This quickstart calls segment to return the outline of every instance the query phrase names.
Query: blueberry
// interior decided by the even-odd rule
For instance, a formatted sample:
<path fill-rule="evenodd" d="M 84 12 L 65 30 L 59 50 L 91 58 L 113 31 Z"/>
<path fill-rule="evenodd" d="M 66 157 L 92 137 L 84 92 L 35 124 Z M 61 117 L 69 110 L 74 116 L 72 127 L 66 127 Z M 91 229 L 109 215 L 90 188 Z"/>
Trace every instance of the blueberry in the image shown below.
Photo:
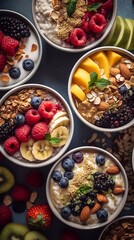
<path fill-rule="evenodd" d="M 55 182 L 59 182 L 62 177 L 62 175 L 60 171 L 57 170 L 53 172 L 52 177 Z"/>
<path fill-rule="evenodd" d="M 30 59 L 25 59 L 23 62 L 23 68 L 27 71 L 31 71 L 34 67 L 34 62 Z"/>
<path fill-rule="evenodd" d="M 9 73 L 10 77 L 14 79 L 18 79 L 20 77 L 21 73 L 20 69 L 17 67 L 12 67 L 9 71 Z"/>
<path fill-rule="evenodd" d="M 73 179 L 74 175 L 74 173 L 72 172 L 65 172 L 64 175 L 64 177 L 68 178 L 69 180 Z"/>
<path fill-rule="evenodd" d="M 14 119 L 14 124 L 17 126 L 22 126 L 24 124 L 25 120 L 25 119 L 24 115 L 20 114 L 17 114 Z"/>
<path fill-rule="evenodd" d="M 128 90 L 125 84 L 121 86 L 118 90 L 121 95 L 122 95 L 128 92 Z"/>
<path fill-rule="evenodd" d="M 96 164 L 99 166 L 101 166 L 105 164 L 105 157 L 101 155 L 97 155 L 96 158 Z"/>
<path fill-rule="evenodd" d="M 62 188 L 67 188 L 69 184 L 69 182 L 68 178 L 64 177 L 62 177 L 59 182 L 59 186 Z"/>
<path fill-rule="evenodd" d="M 108 213 L 105 209 L 101 209 L 97 211 L 97 218 L 102 222 L 106 221 L 108 217 Z"/>
<path fill-rule="evenodd" d="M 65 158 L 62 162 L 62 167 L 65 169 L 63 170 L 70 171 L 74 168 L 74 161 L 73 160 L 69 158 Z"/>
<path fill-rule="evenodd" d="M 65 219 L 68 219 L 71 214 L 71 209 L 67 206 L 61 208 L 61 212 L 60 212 L 62 217 Z"/>
<path fill-rule="evenodd" d="M 83 160 L 83 153 L 79 152 L 75 152 L 72 156 L 72 159 L 77 163 L 81 163 Z"/>
<path fill-rule="evenodd" d="M 41 104 L 42 100 L 40 97 L 34 96 L 31 98 L 31 102 L 30 102 L 32 107 L 36 109 L 38 109 L 39 105 Z"/>

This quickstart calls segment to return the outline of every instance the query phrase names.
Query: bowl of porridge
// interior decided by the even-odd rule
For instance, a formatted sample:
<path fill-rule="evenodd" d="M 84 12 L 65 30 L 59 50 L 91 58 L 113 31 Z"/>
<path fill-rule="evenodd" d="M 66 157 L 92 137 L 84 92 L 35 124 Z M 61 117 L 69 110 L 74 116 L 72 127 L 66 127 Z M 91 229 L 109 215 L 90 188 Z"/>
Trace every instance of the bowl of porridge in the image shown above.
<path fill-rule="evenodd" d="M 123 216 L 118 218 L 111 223 L 103 229 L 103 230 L 99 238 L 99 240 L 107 240 L 122 239 L 133 239 L 134 233 L 134 216 L 130 215 L 128 216 Z"/>
<path fill-rule="evenodd" d="M 41 60 L 42 54 L 42 44 L 40 36 L 38 32 L 32 23 L 24 16 L 17 12 L 16 12 L 10 10 L 0 9 L 0 46 L 1 50 L 0 57 L 1 61 L 0 62 L 0 90 L 8 90 L 26 82 L 34 75 L 38 68 Z"/>
<path fill-rule="evenodd" d="M 83 55 L 75 64 L 70 73 L 68 84 L 68 94 L 71 106 L 78 117 L 83 123 L 97 131 L 108 132 L 115 132 L 120 131 L 133 126 L 134 122 L 134 55 L 128 51 L 121 48 L 108 46 L 110 47 L 100 47 L 90 51 Z"/>
<path fill-rule="evenodd" d="M 32 4 L 32 8 L 33 18 L 36 26 L 41 35 L 45 40 L 48 43 L 52 46 L 60 50 L 70 52 L 79 52 L 86 51 L 95 47 L 102 42 L 103 39 L 107 36 L 111 29 L 114 23 L 117 11 L 117 0 L 106 0 L 102 1 L 84 0 L 63 0 L 65 1 L 57 0 L 49 0 L 45 1 L 41 0 L 33 0 Z"/>
<path fill-rule="evenodd" d="M 127 177 L 125 171 L 120 163 L 113 155 L 102 149 L 96 147 L 84 146 L 70 150 L 63 155 L 53 166 L 50 171 L 48 175 L 46 186 L 46 191 L 47 199 L 52 210 L 58 219 L 59 219 L 64 223 L 72 227 L 85 230 L 93 229 L 104 226 L 114 220 L 122 210 L 126 201 L 127 196 L 128 192 L 128 182 Z"/>
<path fill-rule="evenodd" d="M 53 89 L 43 85 L 37 84 L 26 84 L 28 85 L 23 85 L 11 90 L 2 97 L 0 104 L 0 150 L 5 157 L 16 164 L 26 167 L 38 167 L 45 166 L 54 162 L 62 156 L 67 149 L 71 141 L 73 135 L 74 127 L 73 117 L 70 108 L 67 103 L 61 95 Z"/>

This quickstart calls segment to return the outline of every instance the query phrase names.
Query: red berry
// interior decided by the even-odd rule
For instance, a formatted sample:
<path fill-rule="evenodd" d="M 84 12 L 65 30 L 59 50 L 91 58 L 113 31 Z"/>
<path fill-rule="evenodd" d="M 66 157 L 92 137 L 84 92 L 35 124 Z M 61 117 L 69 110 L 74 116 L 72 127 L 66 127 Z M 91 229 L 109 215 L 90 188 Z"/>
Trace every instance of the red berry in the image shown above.
<path fill-rule="evenodd" d="M 76 47 L 83 47 L 85 44 L 87 40 L 86 33 L 80 28 L 77 28 L 73 29 L 70 35 L 70 40 L 73 46 L 74 45 Z"/>
<path fill-rule="evenodd" d="M 2 227 L 9 223 L 11 221 L 12 217 L 12 211 L 11 210 L 8 206 L 2 205 L 0 207 L 0 227 Z"/>
<path fill-rule="evenodd" d="M 1 53 L 0 54 L 0 72 L 2 72 L 6 64 L 6 56 Z"/>
<path fill-rule="evenodd" d="M 42 172 L 38 170 L 31 170 L 26 176 L 26 183 L 35 188 L 37 188 L 43 186 L 44 181 Z"/>
<path fill-rule="evenodd" d="M 62 235 L 60 239 L 61 240 L 80 240 L 79 236 L 76 232 L 66 229 Z"/>
<path fill-rule="evenodd" d="M 14 201 L 20 201 L 18 202 L 22 201 L 26 201 L 25 202 L 29 200 L 30 198 L 31 193 L 29 189 L 24 185 L 21 184 L 17 184 L 17 186 L 16 184 L 12 190 L 12 194 L 11 194 Z"/>
<path fill-rule="evenodd" d="M 15 39 L 9 36 L 4 36 L 1 43 L 1 47 L 4 52 L 9 56 L 14 56 L 19 46 L 19 42 Z"/>
<path fill-rule="evenodd" d="M 105 9 L 106 12 L 109 13 L 112 11 L 113 7 L 113 0 L 107 0 L 104 4 L 103 2 L 102 8 Z"/>
<path fill-rule="evenodd" d="M 2 41 L 2 40 L 4 36 L 3 32 L 1 30 L 0 33 L 0 46 Z"/>
<path fill-rule="evenodd" d="M 21 126 L 17 128 L 16 128 L 15 132 L 15 136 L 17 137 L 20 142 L 26 142 L 30 139 L 30 135 L 31 129 L 29 125 L 25 124 Z"/>
<path fill-rule="evenodd" d="M 12 136 L 8 138 L 4 143 L 4 149 L 5 149 L 7 153 L 12 154 L 18 151 L 20 146 L 18 139 L 14 136 Z"/>
<path fill-rule="evenodd" d="M 39 107 L 38 110 L 40 114 L 43 118 L 49 118 L 49 119 L 53 118 L 53 117 L 55 114 L 57 110 L 56 105 L 51 101 L 42 101 L 42 102 Z"/>
<path fill-rule="evenodd" d="M 101 14 L 98 13 L 94 14 L 91 18 L 89 22 L 89 25 L 91 29 L 94 33 L 102 33 L 106 26 L 106 20 L 104 16 Z"/>
<path fill-rule="evenodd" d="M 39 122 L 37 123 L 33 126 L 31 134 L 33 139 L 36 140 L 40 140 L 45 139 L 45 136 L 48 131 L 48 125 L 44 122 Z"/>
<path fill-rule="evenodd" d="M 25 120 L 27 124 L 32 126 L 33 125 L 40 121 L 41 117 L 38 111 L 39 110 L 33 109 L 31 109 L 27 111 L 25 115 Z"/>

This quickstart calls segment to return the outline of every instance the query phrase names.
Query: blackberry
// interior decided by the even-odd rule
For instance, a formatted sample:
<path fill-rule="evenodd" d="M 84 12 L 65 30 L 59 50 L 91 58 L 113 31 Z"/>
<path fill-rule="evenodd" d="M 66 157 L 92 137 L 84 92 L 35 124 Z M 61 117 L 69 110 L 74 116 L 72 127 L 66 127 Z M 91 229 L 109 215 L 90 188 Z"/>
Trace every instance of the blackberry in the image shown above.
<path fill-rule="evenodd" d="M 9 137 L 14 135 L 14 132 L 15 128 L 13 124 L 12 124 L 10 120 L 8 120 L 1 126 L 0 127 L 0 142 L 2 142 L 2 141 L 7 139 Z"/>
<path fill-rule="evenodd" d="M 105 192 L 106 190 L 106 193 L 109 189 L 113 189 L 113 188 L 115 184 L 112 178 L 110 177 L 109 176 L 107 173 L 97 172 L 93 174 L 94 182 L 94 191 L 95 189 L 98 193 L 102 193 L 103 191 Z"/>
<path fill-rule="evenodd" d="M 30 36 L 30 30 L 29 28 L 25 23 L 18 19 L 11 17 L 5 16 L 1 16 L 0 19 L 0 29 L 3 33 L 20 41 L 22 39 L 20 38 L 25 38 Z"/>
<path fill-rule="evenodd" d="M 82 202 L 78 202 L 80 203 L 75 203 L 77 204 L 73 203 L 69 205 L 69 206 L 71 210 L 72 215 L 77 216 L 79 216 L 83 206 Z"/>

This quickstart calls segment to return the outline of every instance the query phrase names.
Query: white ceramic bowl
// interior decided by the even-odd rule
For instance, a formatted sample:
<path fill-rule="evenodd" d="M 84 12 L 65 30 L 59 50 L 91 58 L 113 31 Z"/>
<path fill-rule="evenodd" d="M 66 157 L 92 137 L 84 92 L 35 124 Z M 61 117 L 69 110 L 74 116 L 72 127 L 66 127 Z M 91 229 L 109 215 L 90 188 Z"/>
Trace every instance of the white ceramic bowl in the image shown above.
<path fill-rule="evenodd" d="M 124 233 L 126 232 L 127 224 L 127 223 L 131 222 L 132 225 L 131 228 L 133 231 L 134 223 L 134 216 L 132 215 L 128 215 L 130 216 L 123 216 L 116 219 L 105 227 L 102 231 L 98 239 L 99 240 L 112 240 L 115 235 L 113 237 L 113 233 L 111 237 L 111 234 L 110 234 L 113 229 L 115 231 L 116 228 L 118 228 L 118 232 L 117 236 L 119 236 L 119 228 L 121 225 L 121 223 L 124 223 L 124 231 L 125 229 Z M 125 234 L 124 236 L 122 235 L 120 236 L 125 237 Z M 131 239 L 131 235 L 130 238 L 128 239 Z M 122 231 L 121 231 L 122 233 L 124 232 Z M 128 230 L 127 233 L 128 235 Z"/>
<path fill-rule="evenodd" d="M 96 56 L 98 53 L 104 56 L 110 52 L 115 53 L 124 57 L 131 59 L 131 62 L 134 62 L 134 55 L 130 52 L 121 48 L 109 46 L 107 47 L 99 47 L 88 52 L 81 57 L 77 61 L 71 70 L 68 82 L 68 93 L 70 104 L 78 118 L 86 125 L 91 128 L 98 131 L 105 132 L 116 132 L 121 131 L 128 128 L 134 124 L 134 118 L 128 122 L 124 124 L 115 127 L 103 126 L 95 125 L 95 120 L 100 120 L 100 116 L 97 115 L 114 108 L 113 107 L 117 103 L 122 104 L 121 100 L 121 96 L 119 92 L 117 97 L 117 91 L 120 86 L 124 84 L 130 87 L 130 78 L 128 82 L 127 79 L 123 77 L 123 79 L 126 79 L 125 82 L 119 82 L 116 78 L 124 76 L 120 73 L 116 73 L 114 77 L 116 83 L 112 83 L 107 88 L 101 89 L 95 87 L 90 90 L 88 89 L 89 79 L 88 81 L 91 72 L 96 72 L 94 73 L 100 74 L 100 78 L 111 79 L 109 78 L 113 75 L 105 76 L 109 73 L 108 69 L 110 68 L 105 59 L 97 60 L 99 61 L 97 64 Z M 79 94 L 78 90 L 75 90 L 75 95 L 71 89 L 73 84 L 80 88 L 82 91 L 82 100 L 78 99 Z M 104 118 L 106 124 L 110 123 L 111 117 L 108 119 Z M 83 72 L 81 75 L 77 69 L 81 67 Z M 99 103 L 93 101 L 99 96 Z M 87 64 L 87 62 L 85 63 L 89 58 L 92 63 Z M 102 101 L 105 106 L 99 105 Z M 114 70 L 120 71 L 117 67 Z M 122 114 L 125 115 L 126 111 L 126 106 L 125 108 L 125 112 Z M 82 109 L 78 111 L 78 106 Z M 111 97 L 113 102 L 110 104 Z M 105 95 L 105 91 L 108 91 Z M 118 122 L 121 120 L 118 118 Z M 125 65 L 129 66 L 129 62 L 128 64 Z M 84 93 L 84 99 L 83 96 L 83 91 Z M 107 73 L 104 75 L 105 71 Z M 75 77 L 74 76 L 75 72 L 76 73 Z M 103 99 L 101 98 L 103 94 Z M 86 104 L 83 103 L 86 101 Z M 110 90 L 111 88 L 112 86 L 112 90 Z M 132 117 L 133 115 L 134 113 L 132 113 Z M 86 75 L 85 73 L 86 68 Z M 98 77 L 99 80 L 99 74 Z M 94 92 L 97 91 L 97 93 Z M 87 68 L 88 65 L 88 70 Z M 99 108 L 99 112 L 98 111 Z"/>
<path fill-rule="evenodd" d="M 19 137 L 20 145 L 18 151 L 11 155 L 8 151 L 5 151 L 4 147 L 4 141 L 2 141 L 3 137 L 1 135 L 1 141 L 0 150 L 5 157 L 16 164 L 26 167 L 40 167 L 45 166 L 54 162 L 58 159 L 64 154 L 68 147 L 72 139 L 73 134 L 74 130 L 74 123 L 72 113 L 69 106 L 62 96 L 58 92 L 51 88 L 43 85 L 37 84 L 26 84 L 28 85 L 23 85 L 11 90 L 5 94 L 2 98 L 0 102 L 0 117 L 1 125 L 2 127 L 3 117 L 4 117 L 3 112 L 10 121 L 11 118 L 14 124 L 14 119 L 17 114 L 21 114 L 25 115 L 28 109 L 35 108 L 31 106 L 31 100 L 32 96 L 39 96 L 45 101 L 50 100 L 57 107 L 56 113 L 54 110 L 54 116 L 49 120 L 41 116 L 41 119 L 37 122 L 43 122 L 47 121 L 48 128 L 47 133 L 50 134 L 56 129 L 61 126 L 63 126 L 67 129 L 64 133 L 63 129 L 62 137 L 61 135 L 58 130 L 59 142 L 62 141 L 63 136 L 65 138 L 65 142 L 60 145 L 62 146 L 56 145 L 52 145 L 53 147 L 51 151 L 51 155 L 48 157 L 48 151 L 52 147 L 44 147 L 49 144 L 44 143 L 45 145 L 41 147 L 42 151 L 46 150 L 45 154 L 42 159 L 38 158 L 38 153 L 31 158 L 31 151 L 30 154 L 30 159 L 24 154 L 20 153 L 20 148 L 22 142 Z M 25 117 L 25 121 L 22 125 L 26 124 L 30 126 L 31 130 L 30 129 L 30 138 L 33 138 L 33 135 L 31 135 L 31 132 L 35 124 L 31 125 L 27 122 Z M 25 149 L 27 154 L 27 149 L 33 150 L 33 142 L 31 147 L 26 146 L 21 149 Z M 65 113 L 59 116 L 55 115 L 60 112 Z M 8 107 L 4 106 L 4 102 L 9 103 Z M 46 140 L 46 134 L 45 132 L 42 138 Z M 34 143 L 38 142 L 38 138 L 34 139 Z M 48 137 L 54 136 L 53 137 L 58 138 L 55 134 Z M 12 109 L 8 111 L 9 104 Z M 19 127 L 15 124 L 15 130 Z M 12 105 L 16 104 L 15 109 Z M 47 142 L 51 139 L 47 138 Z M 35 149 L 39 148 L 36 145 Z M 58 124 L 56 120 L 56 119 L 58 119 Z M 16 135 L 14 132 L 12 135 Z M 14 95 L 13 100 L 11 99 Z M 51 111 L 47 110 L 48 112 Z M 4 113 L 3 109 L 4 107 Z M 41 132 L 41 130 L 38 131 Z"/>
<path fill-rule="evenodd" d="M 33 76 L 37 70 L 41 61 L 42 55 L 42 45 L 41 38 L 38 32 L 35 27 L 32 23 L 31 21 L 21 14 L 17 12 L 9 10 L 1 9 L 0 12 L 0 16 L 9 17 L 16 19 L 27 25 L 30 31 L 30 36 L 25 38 L 21 38 L 21 42 L 19 39 L 19 46 L 14 56 L 12 57 L 7 56 L 6 65 L 6 66 L 8 70 L 5 72 L 1 72 L 0 75 L 0 90 L 8 90 L 12 88 L 17 87 L 18 85 L 26 83 Z M 34 67 L 33 69 L 29 71 L 25 71 L 23 67 L 23 61 L 26 59 L 31 59 L 34 63 Z M 12 78 L 9 74 L 9 69 L 12 67 L 17 67 L 19 68 L 21 72 L 20 76 L 16 79 Z"/>
<path fill-rule="evenodd" d="M 105 226 L 116 218 L 122 210 L 126 201 L 128 192 L 128 182 L 126 174 L 124 169 L 120 163 L 113 155 L 102 149 L 96 147 L 82 146 L 84 147 L 79 147 L 71 150 L 63 155 L 52 167 L 48 175 L 46 186 L 46 194 L 48 202 L 53 212 L 59 220 L 68 225 L 74 228 L 85 230 L 94 229 Z M 87 193 L 91 191 L 93 192 L 93 188 L 94 182 L 92 182 L 93 176 L 92 174 L 96 172 L 105 172 L 105 174 L 111 178 L 116 179 L 114 187 L 118 185 L 123 186 L 125 190 L 123 195 L 117 195 L 111 194 L 111 196 L 107 193 L 106 195 L 108 201 L 107 203 L 101 202 L 101 206 L 108 212 L 108 217 L 103 221 L 98 220 L 97 215 L 97 208 L 94 214 L 91 213 L 94 209 L 90 205 L 90 215 L 88 215 L 87 221 L 80 220 L 81 212 L 85 205 L 90 204 L 92 198 L 89 194 L 88 200 L 82 197 L 81 201 L 77 194 L 83 195 L 83 197 Z M 71 171 L 74 173 L 73 178 L 69 181 L 69 185 L 64 188 L 60 187 L 61 181 L 64 180 L 60 177 L 55 180 L 56 177 L 54 175 L 56 170 L 62 173 L 62 178 L 64 175 L 64 169 L 62 164 L 63 160 L 68 158 L 73 159 L 73 154 L 77 154 L 77 159 L 79 159 L 78 155 L 79 151 L 84 156 L 84 160 L 80 163 L 74 162 L 74 167 Z M 74 200 L 78 197 L 77 201 L 81 204 L 85 201 L 88 201 L 83 205 L 79 205 L 80 207 L 80 211 L 76 217 L 71 214 L 74 212 L 69 213 L 67 218 L 62 215 L 61 212 L 62 207 L 68 205 L 70 209 L 74 206 L 70 204 L 70 195 L 72 200 L 72 204 L 75 204 Z M 113 165 L 117 165 L 120 170 L 119 174 L 112 175 L 106 174 L 106 169 Z M 95 159 L 97 155 L 103 155 L 105 159 L 105 162 L 103 166 L 98 166 Z M 94 202 L 100 202 L 95 195 L 94 198 Z M 113 202 L 112 197 L 117 200 L 118 203 L 116 204 Z M 88 179 L 90 183 L 88 185 L 88 181 L 85 182 L 85 177 L 86 175 L 86 181 Z M 101 181 L 101 187 L 103 181 L 101 178 L 99 182 Z M 84 186 L 84 192 L 81 192 Z M 90 186 L 88 190 L 86 187 Z M 75 207 L 76 211 L 78 206 Z M 111 209 L 111 214 L 109 213 Z M 85 211 L 85 216 L 87 213 Z M 98 190 L 95 191 L 98 193 Z M 112 193 L 112 190 L 109 191 Z M 108 191 L 105 189 L 106 192 Z"/>
<path fill-rule="evenodd" d="M 84 46 L 80 47 L 73 47 L 69 44 L 66 44 L 65 41 L 57 40 L 55 28 L 56 30 L 58 25 L 57 23 L 56 25 L 52 19 L 50 24 L 50 17 L 52 10 L 52 2 L 56 2 L 57 1 L 42 2 L 37 0 L 33 0 L 32 3 L 32 12 L 34 21 L 37 28 L 39 32 L 43 38 L 47 43 L 56 48 L 63 51 L 75 53 L 78 52 L 87 51 L 95 47 L 101 43 L 108 34 L 110 31 L 114 23 L 116 17 L 117 9 L 117 0 L 113 0 L 113 11 L 110 12 L 111 16 L 109 20 L 107 21 L 108 23 L 106 27 L 101 36 L 99 36 L 97 40 L 94 41 L 89 43 L 87 42 Z M 37 10 L 37 1 L 39 4 L 39 10 Z M 65 31 L 71 27 L 66 26 L 66 27 Z M 53 23 L 53 27 L 51 29 L 51 23 Z M 57 10 L 57 13 L 54 9 L 54 12 L 59 14 Z M 78 19 L 79 19 L 78 15 L 77 18 Z"/>

